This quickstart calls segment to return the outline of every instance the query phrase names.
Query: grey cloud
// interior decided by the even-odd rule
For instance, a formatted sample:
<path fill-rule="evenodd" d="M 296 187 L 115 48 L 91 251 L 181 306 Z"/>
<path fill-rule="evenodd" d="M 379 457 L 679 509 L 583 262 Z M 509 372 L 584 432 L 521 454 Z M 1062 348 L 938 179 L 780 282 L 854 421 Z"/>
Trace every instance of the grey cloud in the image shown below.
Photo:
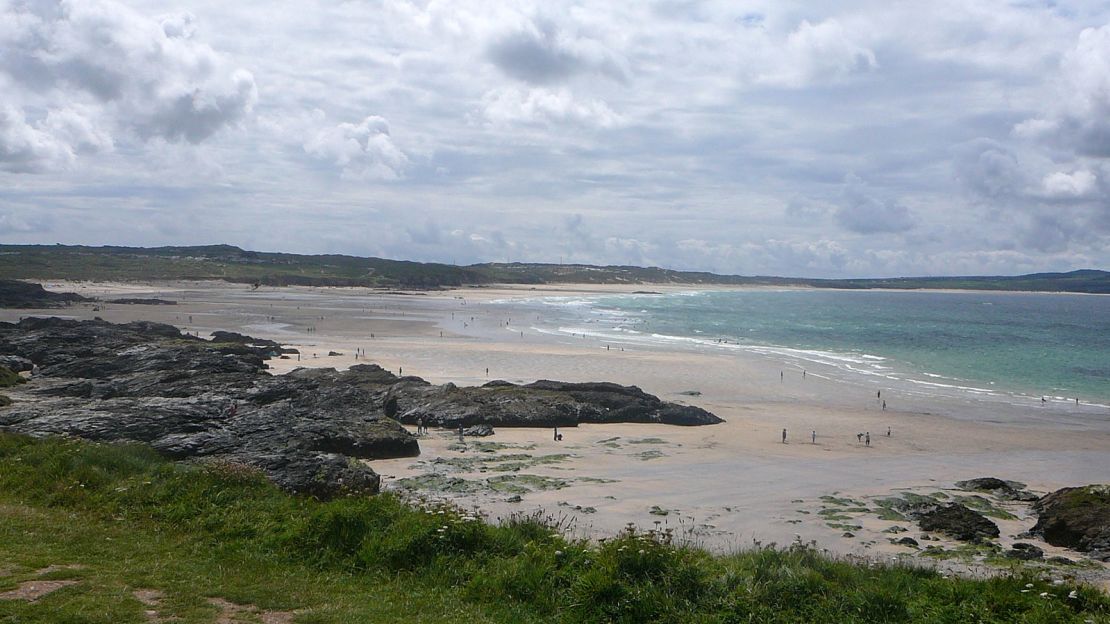
<path fill-rule="evenodd" d="M 110 149 L 127 130 L 144 139 L 156 138 L 197 143 L 250 114 L 258 95 L 250 72 L 228 68 L 226 60 L 209 46 L 194 40 L 195 18 L 188 13 L 154 20 L 112 0 L 46 1 L 17 2 L 0 5 L 0 46 L 5 58 L 0 65 L 0 86 L 7 86 L 9 106 L 45 119 L 38 128 L 56 143 L 54 152 L 78 154 Z M 44 167 L 21 167 L 22 171 L 42 171 L 48 161 L 65 164 L 72 158 L 37 158 Z M 40 151 L 46 140 L 39 140 Z"/>
<path fill-rule="evenodd" d="M 1080 154 L 1103 158 L 1110 157 L 1110 62 L 1110 23 L 1099 28 L 1087 28 L 1080 33 L 1076 45 L 1064 55 L 1060 65 L 1061 78 L 1056 86 L 1057 93 L 1048 100 L 1053 104 L 1044 115 L 1028 119 L 1015 127 L 1015 133 L 1021 137 L 1047 140 L 1067 147 Z"/>
<path fill-rule="evenodd" d="M 907 207 L 892 200 L 880 198 L 861 178 L 851 174 L 846 177 L 842 195 L 842 203 L 835 215 L 838 222 L 841 226 L 851 231 L 863 234 L 904 232 L 913 228 L 916 220 Z"/>
<path fill-rule="evenodd" d="M 595 73 L 622 82 L 627 79 L 626 72 L 609 51 L 596 42 L 588 40 L 574 39 L 561 32 L 554 22 L 541 19 L 531 21 L 527 28 L 506 34 L 490 45 L 487 50 L 488 59 L 509 77 L 534 85 L 548 85 L 561 82 L 579 73 Z"/>

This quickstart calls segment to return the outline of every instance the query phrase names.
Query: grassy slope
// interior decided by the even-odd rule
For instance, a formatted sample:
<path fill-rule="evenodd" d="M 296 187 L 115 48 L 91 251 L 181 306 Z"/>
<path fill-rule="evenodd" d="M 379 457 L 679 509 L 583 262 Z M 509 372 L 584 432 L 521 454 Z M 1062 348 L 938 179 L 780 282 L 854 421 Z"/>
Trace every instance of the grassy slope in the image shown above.
<path fill-rule="evenodd" d="M 37 279 L 139 280 L 148 279 L 218 279 L 249 283 L 257 281 L 270 285 L 302 285 L 431 287 L 497 283 L 541 284 L 546 283 L 665 283 L 806 286 L 829 288 L 865 288 L 906 289 L 929 288 L 1052 291 L 1110 293 L 1110 272 L 1086 271 L 995 277 L 961 277 L 828 280 L 755 276 L 725 276 L 702 272 L 677 271 L 652 267 L 497 263 L 460 266 L 335 255 L 303 255 L 246 251 L 229 245 L 147 248 L 25 245 L 0 245 L 0 279 Z"/>
<path fill-rule="evenodd" d="M 1110 599 L 1093 589 L 1055 586 L 1031 579 L 957 580 L 902 566 L 863 566 L 828 560 L 810 549 L 760 550 L 722 558 L 670 546 L 665 538 L 628 532 L 598 546 L 566 540 L 540 521 L 525 518 L 496 528 L 448 508 L 415 508 L 389 496 L 343 499 L 325 503 L 284 495 L 257 476 L 231 467 L 189 467 L 160 460 L 149 449 L 57 440 L 38 441 L 0 433 L 0 593 L 49 565 L 80 564 L 84 568 L 53 571 L 47 578 L 73 578 L 81 581 L 34 602 L 0 601 L 0 622 L 143 622 L 143 607 L 131 592 L 140 588 L 165 591 L 161 615 L 185 622 L 212 622 L 216 611 L 205 599 L 216 596 L 263 609 L 297 610 L 297 622 L 482 622 L 579 621 L 664 622 L 1110 622 Z M 1078 598 L 1065 597 L 1074 588 Z"/>

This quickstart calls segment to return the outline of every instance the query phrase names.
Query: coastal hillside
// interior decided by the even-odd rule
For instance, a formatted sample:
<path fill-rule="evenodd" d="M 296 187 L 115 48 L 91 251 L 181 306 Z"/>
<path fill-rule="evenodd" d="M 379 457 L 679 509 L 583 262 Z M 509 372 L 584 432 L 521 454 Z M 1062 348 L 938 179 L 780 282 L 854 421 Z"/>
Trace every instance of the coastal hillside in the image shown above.
<path fill-rule="evenodd" d="M 845 289 L 942 289 L 1093 293 L 1110 294 L 1110 272 L 1090 269 L 1061 273 L 1041 273 L 1013 276 L 911 277 L 864 279 L 820 279 L 762 276 L 725 275 L 651 267 L 529 263 L 489 263 L 461 266 L 331 254 L 311 255 L 250 251 L 227 245 L 157 247 L 153 248 L 105 246 L 28 245 L 0 245 L 0 279 L 59 279 L 109 281 L 158 280 L 218 280 L 274 286 L 288 285 L 435 288 L 501 283 L 534 285 L 567 283 L 626 284 L 751 285 Z"/>

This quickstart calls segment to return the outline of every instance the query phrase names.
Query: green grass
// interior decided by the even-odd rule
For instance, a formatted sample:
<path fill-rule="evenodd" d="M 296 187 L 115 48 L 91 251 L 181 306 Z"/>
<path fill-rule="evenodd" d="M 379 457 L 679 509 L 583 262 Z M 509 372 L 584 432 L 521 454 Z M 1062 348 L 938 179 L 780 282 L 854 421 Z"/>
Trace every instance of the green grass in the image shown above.
<path fill-rule="evenodd" d="M 26 379 L 25 379 L 17 373 L 4 366 L 0 366 L 0 388 L 12 387 L 21 384 L 26 383 Z"/>
<path fill-rule="evenodd" d="M 406 502 L 394 496 L 354 497 L 324 502 L 283 494 L 255 472 L 231 465 L 191 466 L 166 462 L 145 448 L 60 440 L 37 440 L 0 433 L 0 592 L 12 589 L 49 565 L 77 564 L 81 568 L 56 570 L 50 577 L 80 581 L 34 602 L 0 600 L 0 622 L 145 622 L 144 607 L 133 595 L 134 589 L 158 589 L 166 594 L 159 615 L 184 623 L 214 622 L 217 611 L 206 599 L 216 596 L 263 610 L 293 611 L 298 623 L 367 622 L 877 622 L 1110 622 L 1110 598 L 1095 590 L 1016 576 L 982 580 L 960 580 L 900 564 L 863 565 L 831 559 L 805 546 L 759 549 L 721 558 L 673 544 L 669 533 L 627 530 L 600 543 L 568 539 L 542 517 L 518 517 L 495 527 L 452 507 Z"/>

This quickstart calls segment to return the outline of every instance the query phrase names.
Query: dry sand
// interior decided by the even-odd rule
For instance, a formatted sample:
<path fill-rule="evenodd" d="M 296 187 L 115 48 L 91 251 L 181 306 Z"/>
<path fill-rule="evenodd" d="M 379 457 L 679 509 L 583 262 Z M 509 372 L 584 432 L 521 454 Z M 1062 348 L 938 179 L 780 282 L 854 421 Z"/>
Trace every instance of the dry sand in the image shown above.
<path fill-rule="evenodd" d="M 878 532 L 892 524 L 868 520 L 852 539 L 819 516 L 821 496 L 836 495 L 859 499 L 908 489 L 925 493 L 951 489 L 956 480 L 987 476 L 1022 481 L 1041 493 L 1065 486 L 1110 481 L 1110 431 L 1106 415 L 1059 406 L 1044 420 L 1031 410 L 950 399 L 930 404 L 893 398 L 883 412 L 870 385 L 833 379 L 814 369 L 803 379 L 799 369 L 766 356 L 613 343 L 535 332 L 534 308 L 514 307 L 513 300 L 619 292 L 681 290 L 691 287 L 619 286 L 466 289 L 428 294 L 389 294 L 366 289 L 310 288 L 258 289 L 210 281 L 149 284 L 49 283 L 46 287 L 100 297 L 159 297 L 179 302 L 174 306 L 108 304 L 95 313 L 90 306 L 75 306 L 52 314 L 121 322 L 138 319 L 168 322 L 205 337 L 219 328 L 277 340 L 302 350 L 301 359 L 273 360 L 273 372 L 282 373 L 299 366 L 345 367 L 366 361 L 437 383 L 480 384 L 494 378 L 526 383 L 541 378 L 633 384 L 664 399 L 700 406 L 727 420 L 716 426 L 594 425 L 562 430 L 564 441 L 555 443 L 550 430 L 502 428 L 484 441 L 510 445 L 498 452 L 540 455 L 569 454 L 567 458 L 506 473 L 494 470 L 498 461 L 460 464 L 460 460 L 488 457 L 471 438 L 460 448 L 451 434 L 437 430 L 421 439 L 421 457 L 371 462 L 390 488 L 399 479 L 434 473 L 476 480 L 523 473 L 564 480 L 564 488 L 524 492 L 521 502 L 508 502 L 511 492 L 491 491 L 445 496 L 494 516 L 545 509 L 588 535 L 611 533 L 630 522 L 646 528 L 667 526 L 717 551 L 763 542 L 811 541 L 840 554 L 905 553 Z M 34 311 L 0 310 L 0 319 L 10 321 Z M 856 432 L 872 434 L 870 448 L 856 441 Z M 355 360 L 355 348 L 365 349 L 366 358 Z M 1027 518 L 1027 508 L 1015 507 L 1010 510 Z M 781 443 L 781 429 L 788 430 L 788 443 Z"/>

